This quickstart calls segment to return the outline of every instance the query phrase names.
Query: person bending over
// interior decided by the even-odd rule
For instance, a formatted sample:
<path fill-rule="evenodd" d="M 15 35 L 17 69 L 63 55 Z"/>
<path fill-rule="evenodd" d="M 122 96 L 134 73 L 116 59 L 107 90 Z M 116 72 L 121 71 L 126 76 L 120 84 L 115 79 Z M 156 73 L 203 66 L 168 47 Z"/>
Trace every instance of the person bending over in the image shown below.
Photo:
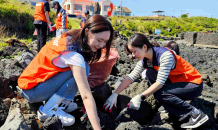
<path fill-rule="evenodd" d="M 40 106 L 39 110 L 37 111 L 38 119 L 44 121 L 48 118 L 52 116 L 56 116 L 60 118 L 62 122 L 63 126 L 69 126 L 75 123 L 75 119 L 73 116 L 69 114 L 67 114 L 75 109 L 75 103 L 72 102 L 78 89 L 80 93 L 89 118 L 92 125 L 95 130 L 101 129 L 99 119 L 97 115 L 96 105 L 89 86 L 87 78 L 89 74 L 89 65 L 93 62 L 98 60 L 101 56 L 101 48 L 106 48 L 106 58 L 108 58 L 113 37 L 113 29 L 111 23 L 102 16 L 100 15 L 95 15 L 89 19 L 82 30 L 75 29 L 64 33 L 55 38 L 50 42 L 44 46 L 36 56 L 26 68 L 21 75 L 18 80 L 18 85 L 21 89 L 21 95 L 32 103 L 36 102 L 40 102 L 48 100 L 44 106 Z"/>
<path fill-rule="evenodd" d="M 146 97 L 154 93 L 154 96 L 163 106 L 167 111 L 173 115 L 178 116 L 180 121 L 191 115 L 189 122 L 182 124 L 180 128 L 194 128 L 198 127 L 204 123 L 209 119 L 208 116 L 201 111 L 185 101 L 186 100 L 192 100 L 200 96 L 203 88 L 202 76 L 200 74 L 195 68 L 181 57 L 175 54 L 175 52 L 167 47 L 153 47 L 148 40 L 144 34 L 134 33 L 129 39 L 127 43 L 126 48 L 132 55 L 134 57 L 139 60 L 139 61 L 134 69 L 122 82 L 119 86 L 113 93 L 106 101 L 104 105 L 106 105 L 105 109 L 112 109 L 113 106 L 116 106 L 117 98 L 118 94 L 122 91 L 139 76 L 144 69 L 147 67 L 146 76 L 148 80 L 149 88 L 142 93 L 137 95 L 130 100 L 129 107 L 138 110 L 140 107 L 142 97 Z M 148 68 L 147 65 L 147 61 L 153 65 L 153 68 Z"/>

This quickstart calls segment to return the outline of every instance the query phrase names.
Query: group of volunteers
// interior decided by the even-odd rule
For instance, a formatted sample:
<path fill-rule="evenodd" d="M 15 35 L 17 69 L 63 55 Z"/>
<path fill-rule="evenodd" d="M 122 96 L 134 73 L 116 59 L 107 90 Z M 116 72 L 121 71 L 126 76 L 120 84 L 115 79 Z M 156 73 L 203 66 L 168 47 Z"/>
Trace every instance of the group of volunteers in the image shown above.
<path fill-rule="evenodd" d="M 51 28 L 49 17 L 49 0 L 43 0 L 37 3 L 34 23 L 37 29 L 39 45 L 38 52 L 36 56 L 26 68 L 18 79 L 18 85 L 21 89 L 21 95 L 32 103 L 46 101 L 46 103 L 40 107 L 37 113 L 39 120 L 44 121 L 49 117 L 56 116 L 61 119 L 63 126 L 69 126 L 74 124 L 75 118 L 69 113 L 76 109 L 78 105 L 74 102 L 74 97 L 79 89 L 87 114 L 92 126 L 96 130 L 100 130 L 101 128 L 97 112 L 96 104 L 91 91 L 87 78 L 89 75 L 90 64 L 97 62 L 101 56 L 103 47 L 106 51 L 105 58 L 108 58 L 111 46 L 114 41 L 114 31 L 110 22 L 104 17 L 100 15 L 94 15 L 90 18 L 86 18 L 81 25 L 80 29 L 73 29 L 66 32 L 67 24 L 67 19 L 65 10 L 61 8 L 58 2 L 54 2 L 53 6 L 57 11 L 57 15 L 56 26 L 58 34 L 56 38 L 46 44 L 46 34 L 44 31 L 47 27 Z M 128 105 L 130 109 L 139 109 L 142 98 L 154 94 L 154 96 L 170 114 L 177 116 L 182 120 L 186 118 L 191 118 L 188 122 L 181 125 L 182 128 L 195 128 L 203 124 L 208 120 L 208 116 L 198 109 L 186 102 L 186 100 L 192 100 L 201 95 L 203 87 L 202 77 L 198 71 L 169 47 L 153 47 L 145 35 L 138 33 L 134 33 L 129 39 L 125 47 L 128 52 L 135 58 L 139 60 L 135 68 L 122 82 L 119 86 L 105 102 L 105 109 L 112 109 L 113 106 L 116 106 L 118 94 L 121 92 L 130 84 L 146 69 L 146 77 L 149 83 L 149 88 L 131 99 Z M 147 67 L 148 62 L 154 66 L 152 67 Z"/>
<path fill-rule="evenodd" d="M 50 0 L 40 0 L 36 5 L 34 19 L 34 24 L 36 28 L 37 34 L 37 45 L 38 53 L 42 47 L 46 44 L 47 36 L 47 28 L 48 28 L 50 32 L 54 30 L 53 28 L 56 28 L 56 37 L 67 31 L 67 14 L 65 10 L 60 6 L 59 2 L 55 1 L 52 4 L 52 8 L 56 9 L 56 22 L 52 27 L 51 24 L 49 16 L 50 8 L 49 4 Z"/>

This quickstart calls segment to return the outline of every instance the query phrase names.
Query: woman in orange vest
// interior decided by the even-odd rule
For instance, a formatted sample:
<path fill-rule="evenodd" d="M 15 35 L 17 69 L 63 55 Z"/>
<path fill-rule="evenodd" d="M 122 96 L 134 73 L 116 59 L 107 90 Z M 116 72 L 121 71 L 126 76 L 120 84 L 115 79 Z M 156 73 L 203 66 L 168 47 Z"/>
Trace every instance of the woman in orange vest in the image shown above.
<path fill-rule="evenodd" d="M 185 123 L 180 126 L 183 128 L 194 128 L 198 127 L 204 123 L 208 120 L 208 116 L 206 115 L 200 110 L 189 104 L 184 100 L 191 100 L 201 95 L 203 87 L 202 77 L 198 71 L 186 61 L 181 57 L 175 54 L 175 52 L 167 47 L 153 47 L 148 40 L 143 34 L 135 33 L 129 39 L 125 47 L 128 52 L 139 61 L 134 69 L 122 82 L 119 86 L 114 92 L 107 100 L 104 105 L 106 111 L 109 107 L 110 112 L 113 106 L 117 107 L 116 106 L 117 98 L 118 94 L 122 91 L 139 76 L 144 69 L 147 68 L 146 75 L 150 87 L 142 93 L 137 95 L 131 99 L 129 104 L 127 106 L 134 109 L 139 110 L 142 99 L 154 93 L 154 96 L 162 105 L 167 111 L 173 115 L 178 116 L 180 121 L 191 115 L 189 122 Z M 152 68 L 147 66 L 147 62 L 151 63 L 153 66 Z"/>
<path fill-rule="evenodd" d="M 62 33 L 67 31 L 67 15 L 65 10 L 60 6 L 59 2 L 55 1 L 54 0 L 52 7 L 52 8 L 57 9 L 56 16 L 56 24 L 52 26 L 55 27 L 56 27 L 56 37 L 62 34 Z"/>
<path fill-rule="evenodd" d="M 37 34 L 37 45 L 38 53 L 42 47 L 46 44 L 47 34 L 47 28 L 48 26 L 51 32 L 52 29 L 50 23 L 49 15 L 50 9 L 49 4 L 50 0 L 41 0 L 36 4 L 35 11 L 34 20 L 34 24 L 36 28 Z"/>
<path fill-rule="evenodd" d="M 89 74 L 89 66 L 92 62 L 97 61 L 101 56 L 101 48 L 106 48 L 106 52 L 105 57 L 108 58 L 113 37 L 113 29 L 111 23 L 102 16 L 100 15 L 95 15 L 89 19 L 82 30 L 75 29 L 64 33 L 55 38 L 44 46 L 36 56 L 26 68 L 21 75 L 18 80 L 18 85 L 22 90 L 20 94 L 30 102 L 38 102 L 47 101 L 44 106 L 40 106 L 40 107 L 37 113 L 39 119 L 43 121 L 52 116 L 56 116 L 60 118 L 62 122 L 63 126 L 68 126 L 72 125 L 75 121 L 74 117 L 68 113 L 76 109 L 77 105 L 73 101 L 76 94 L 78 90 L 79 90 L 89 118 L 92 125 L 95 130 L 101 129 L 99 119 L 97 115 L 96 105 L 89 86 L 87 78 Z"/>

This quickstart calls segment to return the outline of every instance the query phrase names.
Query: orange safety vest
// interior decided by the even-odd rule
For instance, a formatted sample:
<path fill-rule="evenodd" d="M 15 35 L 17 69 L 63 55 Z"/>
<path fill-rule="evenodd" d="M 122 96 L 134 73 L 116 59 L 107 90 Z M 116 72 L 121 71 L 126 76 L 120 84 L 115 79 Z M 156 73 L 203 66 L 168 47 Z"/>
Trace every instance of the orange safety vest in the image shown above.
<path fill-rule="evenodd" d="M 171 81 L 172 83 L 183 82 L 189 82 L 197 84 L 201 84 L 202 82 L 202 77 L 200 73 L 189 63 L 186 61 L 181 57 L 173 53 L 170 49 L 166 47 L 174 56 L 174 57 L 176 60 L 176 65 L 175 69 L 171 70 L 168 77 Z M 154 68 L 157 72 L 159 70 L 159 66 L 154 66 Z M 157 59 L 157 56 L 156 57 Z"/>
<path fill-rule="evenodd" d="M 42 21 L 47 22 L 45 15 L 44 6 L 44 4 L 48 1 L 42 0 L 36 4 L 35 11 L 34 20 L 38 20 Z"/>
<path fill-rule="evenodd" d="M 86 21 L 86 20 L 87 19 L 83 18 L 82 17 L 80 25 L 82 29 L 85 25 Z"/>
<path fill-rule="evenodd" d="M 18 86 L 23 89 L 30 89 L 34 87 L 40 83 L 45 81 L 55 75 L 60 72 L 63 72 L 71 69 L 69 67 L 63 68 L 58 67 L 54 65 L 59 59 L 60 54 L 64 53 L 66 51 L 75 51 L 79 53 L 81 53 L 79 51 L 81 50 L 79 44 L 70 45 L 68 46 L 66 42 L 67 35 L 60 35 L 45 45 L 31 62 L 26 68 L 23 72 L 18 79 Z"/>
<path fill-rule="evenodd" d="M 58 14 L 56 21 L 56 29 L 63 29 L 62 21 L 61 16 L 62 18 L 62 12 L 65 11 L 62 7 Z M 65 23 L 65 27 L 63 28 L 67 29 L 67 17 L 66 15 Z"/>

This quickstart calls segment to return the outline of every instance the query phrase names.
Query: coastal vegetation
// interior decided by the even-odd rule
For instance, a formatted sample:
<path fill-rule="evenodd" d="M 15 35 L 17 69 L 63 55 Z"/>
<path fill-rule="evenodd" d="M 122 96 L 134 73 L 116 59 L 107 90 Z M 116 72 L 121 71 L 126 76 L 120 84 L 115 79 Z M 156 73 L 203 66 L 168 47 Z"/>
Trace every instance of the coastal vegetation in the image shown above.
<path fill-rule="evenodd" d="M 133 33 L 137 32 L 145 34 L 149 34 L 149 32 L 153 34 L 155 29 L 161 29 L 161 36 L 174 36 L 178 35 L 183 32 L 194 32 L 192 31 L 200 32 L 217 31 L 218 27 L 218 19 L 213 18 L 199 17 L 189 17 L 181 16 L 181 18 L 161 17 L 134 17 L 128 16 L 130 17 L 111 16 L 110 19 L 113 26 L 114 30 L 118 30 L 120 34 L 122 34 L 128 37 L 132 35 Z M 0 48 L 8 44 L 3 43 L 10 38 L 16 38 L 23 41 L 27 44 L 32 42 L 32 40 L 36 39 L 36 36 L 33 36 L 33 34 L 35 27 L 33 24 L 34 18 L 35 7 L 27 3 L 14 0 L 0 0 Z M 79 29 L 80 19 L 74 18 L 68 18 L 68 29 Z M 55 10 L 51 9 L 50 15 L 50 19 L 53 26 L 54 22 L 55 24 L 56 14 Z M 52 37 L 54 36 L 49 36 Z"/>

